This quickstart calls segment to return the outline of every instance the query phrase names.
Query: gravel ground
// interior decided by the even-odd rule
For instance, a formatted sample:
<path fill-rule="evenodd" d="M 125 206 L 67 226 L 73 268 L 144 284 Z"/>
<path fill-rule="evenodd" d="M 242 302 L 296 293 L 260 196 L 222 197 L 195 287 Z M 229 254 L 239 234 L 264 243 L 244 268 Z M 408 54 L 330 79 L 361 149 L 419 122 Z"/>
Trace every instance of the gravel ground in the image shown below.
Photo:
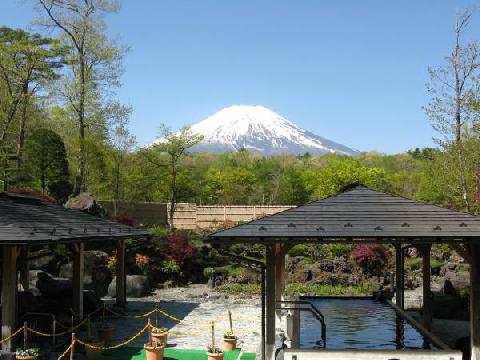
<path fill-rule="evenodd" d="M 260 342 L 260 320 L 261 310 L 259 297 L 248 297 L 230 296 L 210 290 L 204 285 L 192 285 L 185 288 L 177 288 L 156 290 L 151 296 L 133 299 L 128 299 L 128 315 L 135 315 L 142 314 L 158 306 L 161 310 L 181 320 L 180 322 L 161 316 L 152 315 L 151 319 L 154 324 L 168 328 L 170 333 L 168 342 L 170 346 L 185 349 L 206 349 L 207 345 L 211 343 L 211 321 L 215 320 L 216 334 L 216 344 L 222 345 L 223 333 L 229 329 L 228 311 L 232 311 L 234 333 L 240 338 L 242 348 L 248 352 L 256 352 Z M 129 338 L 145 325 L 147 319 L 109 319 L 115 326 L 115 338 L 113 343 L 118 343 Z M 144 334 L 133 342 L 130 346 L 141 347 L 147 340 L 148 335 Z M 113 303 L 112 299 L 106 300 Z"/>

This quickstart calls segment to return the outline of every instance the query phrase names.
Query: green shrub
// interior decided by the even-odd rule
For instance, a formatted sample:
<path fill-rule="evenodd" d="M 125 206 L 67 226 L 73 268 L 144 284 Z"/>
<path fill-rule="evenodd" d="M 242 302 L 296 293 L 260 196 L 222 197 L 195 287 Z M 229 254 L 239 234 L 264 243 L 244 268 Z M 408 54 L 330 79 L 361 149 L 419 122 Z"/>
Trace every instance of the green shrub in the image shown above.
<path fill-rule="evenodd" d="M 405 266 L 412 271 L 421 270 L 423 265 L 423 260 L 420 256 L 416 258 L 411 258 L 406 260 L 405 262 Z M 431 271 L 434 275 L 438 275 L 442 266 L 444 265 L 444 262 L 440 260 L 435 259 L 431 259 L 430 265 L 431 269 Z"/>
<path fill-rule="evenodd" d="M 333 244 L 329 245 L 329 251 L 332 257 L 339 257 L 343 256 L 344 257 L 348 257 L 350 254 L 352 250 L 353 246 L 352 244 Z"/>
<path fill-rule="evenodd" d="M 422 267 L 422 258 L 411 258 L 405 260 L 405 267 L 413 271 L 418 270 L 420 270 Z"/>
<path fill-rule="evenodd" d="M 304 244 L 298 244 L 289 250 L 288 254 L 293 257 L 298 256 L 308 257 L 311 256 L 312 252 L 309 246 Z"/>
<path fill-rule="evenodd" d="M 259 295 L 261 290 L 260 285 L 256 284 L 247 284 L 231 283 L 227 283 L 215 288 L 219 291 L 225 292 L 231 294 L 240 294 Z"/>
<path fill-rule="evenodd" d="M 205 269 L 204 267 L 203 273 L 204 277 L 208 279 L 211 277 L 214 272 L 214 268 L 210 267 L 206 267 Z"/>
<path fill-rule="evenodd" d="M 288 285 L 286 291 L 287 295 L 299 295 L 297 294 L 316 296 L 361 296 L 372 295 L 373 291 L 375 290 L 373 286 L 369 284 L 361 284 L 357 286 L 330 285 L 324 284 L 326 285 L 319 284 L 311 285 L 297 284 L 293 283 Z"/>

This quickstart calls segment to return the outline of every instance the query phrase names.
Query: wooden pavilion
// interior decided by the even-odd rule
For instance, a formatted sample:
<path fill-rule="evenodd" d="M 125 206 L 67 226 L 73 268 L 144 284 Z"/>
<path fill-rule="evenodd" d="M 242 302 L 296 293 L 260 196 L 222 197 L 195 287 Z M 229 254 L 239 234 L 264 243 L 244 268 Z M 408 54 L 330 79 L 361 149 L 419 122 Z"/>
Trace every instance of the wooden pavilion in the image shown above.
<path fill-rule="evenodd" d="M 217 244 L 240 243 L 260 243 L 265 245 L 266 253 L 266 265 L 265 320 L 266 332 L 264 345 L 267 360 L 275 359 L 276 322 L 280 320 L 276 304 L 283 299 L 285 287 L 285 255 L 292 246 L 301 243 L 382 243 L 393 244 L 396 250 L 396 304 L 403 308 L 404 289 L 403 250 L 405 246 L 414 246 L 420 250 L 423 258 L 423 325 L 429 330 L 432 319 L 431 307 L 432 295 L 430 289 L 430 252 L 432 244 L 447 243 L 461 255 L 470 265 L 471 303 L 470 312 L 471 360 L 480 360 L 480 217 L 373 190 L 358 184 L 354 184 L 346 187 L 333 196 L 212 234 L 209 241 Z"/>
<path fill-rule="evenodd" d="M 85 243 L 111 241 L 117 246 L 116 275 L 117 304 L 125 305 L 126 296 L 125 271 L 125 239 L 148 237 L 147 233 L 122 224 L 98 217 L 93 216 L 74 209 L 67 209 L 59 205 L 48 203 L 34 197 L 4 192 L 0 196 L 0 245 L 2 250 L 1 309 L 2 338 L 9 336 L 17 325 L 17 301 L 18 275 L 20 267 L 20 280 L 26 289 L 28 285 L 28 247 L 43 245 L 70 244 L 73 252 L 73 269 L 72 280 L 73 296 L 72 300 L 74 316 L 78 319 L 83 319 L 83 301 L 84 249 Z M 2 344 L 2 350 L 11 351 L 11 341 Z"/>

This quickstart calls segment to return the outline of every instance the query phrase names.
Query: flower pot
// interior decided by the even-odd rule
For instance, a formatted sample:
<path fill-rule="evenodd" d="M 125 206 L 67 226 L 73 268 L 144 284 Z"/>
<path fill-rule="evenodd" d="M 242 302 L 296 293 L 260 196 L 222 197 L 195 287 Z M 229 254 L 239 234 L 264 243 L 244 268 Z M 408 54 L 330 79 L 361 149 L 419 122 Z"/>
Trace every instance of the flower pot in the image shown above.
<path fill-rule="evenodd" d="M 98 349 L 95 349 L 85 346 L 85 353 L 88 360 L 96 360 L 100 358 L 102 354 L 102 350 Z M 95 346 L 101 346 L 104 344 L 103 341 L 97 341 L 93 340 L 95 341 L 90 341 L 90 345 L 91 344 Z"/>
<path fill-rule="evenodd" d="M 163 344 L 167 344 L 168 336 L 168 331 L 164 331 L 162 332 L 151 332 L 151 336 L 152 342 L 155 342 Z"/>
<path fill-rule="evenodd" d="M 97 332 L 99 340 L 103 341 L 104 342 L 110 342 L 113 340 L 114 328 L 113 326 L 109 325 L 103 325 L 99 327 L 97 327 Z"/>
<path fill-rule="evenodd" d="M 157 346 L 152 346 L 145 344 L 144 347 L 145 352 L 146 356 L 146 360 L 163 360 L 164 350 L 164 346 L 155 347 Z"/>
<path fill-rule="evenodd" d="M 224 356 L 224 353 L 213 353 L 207 352 L 208 360 L 223 360 Z"/>
<path fill-rule="evenodd" d="M 223 350 L 226 351 L 231 351 L 236 349 L 237 342 L 237 338 L 228 338 L 224 337 Z"/>
<path fill-rule="evenodd" d="M 36 360 L 39 358 L 36 356 L 32 355 L 24 356 L 16 355 L 16 360 Z"/>

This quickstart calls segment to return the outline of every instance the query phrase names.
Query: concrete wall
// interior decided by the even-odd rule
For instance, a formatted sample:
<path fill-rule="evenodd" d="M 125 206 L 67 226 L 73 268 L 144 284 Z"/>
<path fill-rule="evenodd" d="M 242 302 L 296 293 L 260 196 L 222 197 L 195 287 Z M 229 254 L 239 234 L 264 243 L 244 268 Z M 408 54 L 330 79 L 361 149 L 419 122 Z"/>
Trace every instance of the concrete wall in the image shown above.
<path fill-rule="evenodd" d="M 228 225 L 233 225 L 280 212 L 291 208 L 294 206 L 244 206 L 202 205 L 202 206 L 191 203 L 178 203 L 174 218 L 174 223 L 177 228 L 184 229 L 208 229 Z M 152 226 L 150 225 L 166 225 L 168 222 L 168 203 L 121 203 L 118 207 L 118 214 L 132 217 L 136 225 Z M 113 214 L 113 205 L 112 201 L 99 201 L 109 214 Z"/>
<path fill-rule="evenodd" d="M 324 360 L 336 360 L 340 359 L 345 360 L 462 360 L 462 352 L 453 350 L 449 351 L 444 350 L 440 351 L 430 350 L 419 350 L 407 349 L 397 351 L 393 350 L 311 350 L 285 349 L 284 356 L 284 360 L 315 360 L 319 359 Z"/>

